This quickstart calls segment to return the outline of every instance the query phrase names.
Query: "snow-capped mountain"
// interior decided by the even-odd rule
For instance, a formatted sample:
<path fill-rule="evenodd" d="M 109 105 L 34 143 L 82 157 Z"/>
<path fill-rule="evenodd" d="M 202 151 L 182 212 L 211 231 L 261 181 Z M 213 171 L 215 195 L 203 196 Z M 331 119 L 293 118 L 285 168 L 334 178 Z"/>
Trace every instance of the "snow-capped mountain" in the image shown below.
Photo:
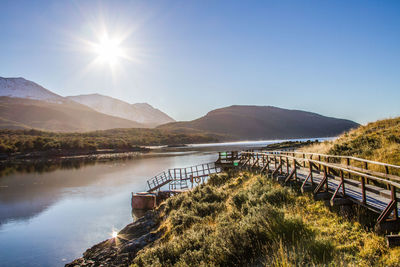
<path fill-rule="evenodd" d="M 157 109 L 146 103 L 130 104 L 120 100 L 98 94 L 88 95 L 82 95 L 71 97 L 64 97 L 54 93 L 39 85 L 23 78 L 0 78 L 0 128 L 35 128 L 56 131 L 80 131 L 117 128 L 142 128 L 153 127 L 170 122 L 174 122 L 174 120 L 164 113 Z"/>
<path fill-rule="evenodd" d="M 31 81 L 27 80 L 23 78 L 6 78 L 0 77 L 0 96 L 4 96 L 18 98 L 23 98 L 36 100 L 40 100 L 48 102 L 57 103 L 61 103 L 65 101 L 65 98 L 52 92 L 37 84 Z"/>
<path fill-rule="evenodd" d="M 171 122 L 174 122 L 174 120 L 166 114 L 159 110 L 146 103 L 142 103 L 130 104 L 126 102 L 110 97 L 98 94 L 91 94 L 87 95 L 70 96 L 66 98 L 87 106 L 95 110 L 106 114 L 123 118 L 141 123 L 145 125 L 153 127 L 159 125 Z"/>

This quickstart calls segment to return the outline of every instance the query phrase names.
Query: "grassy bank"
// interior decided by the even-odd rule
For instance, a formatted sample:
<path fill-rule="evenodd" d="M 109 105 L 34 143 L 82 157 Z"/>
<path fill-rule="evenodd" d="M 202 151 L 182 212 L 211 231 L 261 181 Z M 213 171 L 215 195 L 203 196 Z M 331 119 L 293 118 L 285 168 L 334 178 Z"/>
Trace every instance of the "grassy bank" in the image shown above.
<path fill-rule="evenodd" d="M 139 150 L 139 146 L 160 145 L 169 145 L 191 143 L 200 143 L 215 142 L 219 140 L 216 137 L 199 133 L 189 133 L 181 134 L 159 129 L 149 129 L 134 128 L 130 129 L 116 129 L 83 133 L 65 133 L 47 132 L 35 130 L 0 130 L 0 153 L 10 154 L 19 152 L 24 153 L 42 151 L 50 151 L 54 152 L 65 151 L 95 151 L 99 149 L 132 150 Z"/>
<path fill-rule="evenodd" d="M 132 261 L 132 266 L 225 266 L 254 264 L 263 266 L 349 265 L 369 266 L 373 265 L 390 266 L 397 266 L 400 261 L 400 249 L 386 249 L 383 237 L 367 231 L 358 223 L 347 221 L 328 209 L 322 202 L 316 202 L 308 195 L 299 195 L 293 190 L 273 182 L 265 176 L 240 173 L 238 174 L 221 174 L 210 178 L 208 184 L 200 186 L 190 192 L 173 197 L 160 207 L 162 222 L 156 232 L 163 232 L 163 236 L 151 246 L 140 251 Z"/>
<path fill-rule="evenodd" d="M 400 117 L 392 119 L 382 120 L 365 125 L 346 133 L 333 141 L 326 141 L 322 143 L 312 145 L 307 147 L 301 148 L 302 151 L 339 155 L 353 156 L 392 164 L 396 165 L 400 165 Z M 384 169 L 380 169 L 379 171 L 384 171 Z"/>

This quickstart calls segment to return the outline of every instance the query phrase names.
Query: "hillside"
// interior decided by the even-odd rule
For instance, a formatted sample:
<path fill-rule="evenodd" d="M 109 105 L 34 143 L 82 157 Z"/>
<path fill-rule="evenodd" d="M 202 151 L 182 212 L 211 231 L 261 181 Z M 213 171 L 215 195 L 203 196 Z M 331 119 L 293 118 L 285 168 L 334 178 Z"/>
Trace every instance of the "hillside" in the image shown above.
<path fill-rule="evenodd" d="M 350 131 L 342 135 L 337 139 L 333 141 L 328 141 L 300 149 L 303 151 L 329 154 L 353 156 L 396 165 L 400 165 L 400 117 L 397 118 L 382 120 L 370 123 L 366 125 Z"/>
<path fill-rule="evenodd" d="M 79 103 L 87 106 L 99 112 L 104 113 L 108 115 L 119 117 L 138 122 L 150 127 L 154 127 L 165 123 L 174 122 L 174 120 L 166 114 L 159 110 L 146 103 L 142 103 L 130 104 L 126 102 L 110 97 L 98 94 L 91 94 L 87 95 L 83 95 L 73 96 L 66 97 Z"/>
<path fill-rule="evenodd" d="M 231 106 L 214 110 L 203 117 L 192 121 L 170 123 L 158 127 L 183 132 L 189 129 L 201 130 L 207 132 L 229 135 L 229 139 L 249 139 L 253 140 L 268 139 L 303 138 L 336 136 L 359 125 L 355 122 L 347 120 L 327 117 L 314 113 L 297 110 L 291 110 L 268 106 Z"/>
<path fill-rule="evenodd" d="M 400 255 L 400 248 L 388 249 L 382 236 L 366 231 L 361 224 L 344 219 L 324 205 L 322 201 L 314 201 L 310 195 L 301 195 L 295 190 L 283 187 L 265 176 L 242 173 L 221 174 L 212 176 L 206 184 L 197 187 L 193 190 L 171 197 L 154 212 L 147 212 L 145 216 L 127 226 L 119 232 L 117 237 L 102 242 L 87 250 L 82 257 L 65 266 L 127 266 L 131 264 L 135 266 L 398 266 Z"/>
<path fill-rule="evenodd" d="M 0 97 L 0 128 L 15 129 L 23 129 L 32 128 L 50 131 L 69 132 L 78 132 L 99 130 L 115 128 L 139 128 L 144 126 L 139 123 L 116 117 L 111 116 L 97 112 L 85 106 L 69 100 L 64 102 L 56 103 L 20 98 Z"/>

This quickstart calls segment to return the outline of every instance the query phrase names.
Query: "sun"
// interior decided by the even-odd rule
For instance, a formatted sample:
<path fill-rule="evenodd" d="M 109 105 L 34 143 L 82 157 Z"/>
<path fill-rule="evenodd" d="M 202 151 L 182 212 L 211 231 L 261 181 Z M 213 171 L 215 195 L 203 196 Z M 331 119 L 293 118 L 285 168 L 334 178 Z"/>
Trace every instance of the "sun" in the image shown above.
<path fill-rule="evenodd" d="M 111 236 L 113 237 L 111 238 L 116 238 L 118 236 L 118 232 L 114 230 L 113 229 Z"/>
<path fill-rule="evenodd" d="M 116 39 L 112 39 L 106 35 L 101 38 L 98 43 L 93 44 L 93 49 L 96 54 L 97 54 L 98 58 L 99 61 L 107 63 L 111 65 L 112 65 L 116 64 L 119 60 L 120 59 L 124 57 L 124 52 L 121 46 L 121 42 Z"/>

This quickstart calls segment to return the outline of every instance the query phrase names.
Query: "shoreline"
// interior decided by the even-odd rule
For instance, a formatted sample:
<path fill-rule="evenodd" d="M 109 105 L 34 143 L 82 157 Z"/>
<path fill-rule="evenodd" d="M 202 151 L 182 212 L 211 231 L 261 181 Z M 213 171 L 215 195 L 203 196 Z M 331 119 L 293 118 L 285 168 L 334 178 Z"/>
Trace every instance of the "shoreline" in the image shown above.
<path fill-rule="evenodd" d="M 18 153 L 10 155 L 4 154 L 0 155 L 0 165 L 27 163 L 38 163 L 42 162 L 45 163 L 58 162 L 66 160 L 85 159 L 93 160 L 98 159 L 103 159 L 126 158 L 130 156 L 142 154 L 150 152 L 149 148 L 140 147 L 133 149 L 101 149 L 94 151 L 87 150 L 83 151 L 82 150 L 66 151 L 41 151 L 25 153 Z"/>

